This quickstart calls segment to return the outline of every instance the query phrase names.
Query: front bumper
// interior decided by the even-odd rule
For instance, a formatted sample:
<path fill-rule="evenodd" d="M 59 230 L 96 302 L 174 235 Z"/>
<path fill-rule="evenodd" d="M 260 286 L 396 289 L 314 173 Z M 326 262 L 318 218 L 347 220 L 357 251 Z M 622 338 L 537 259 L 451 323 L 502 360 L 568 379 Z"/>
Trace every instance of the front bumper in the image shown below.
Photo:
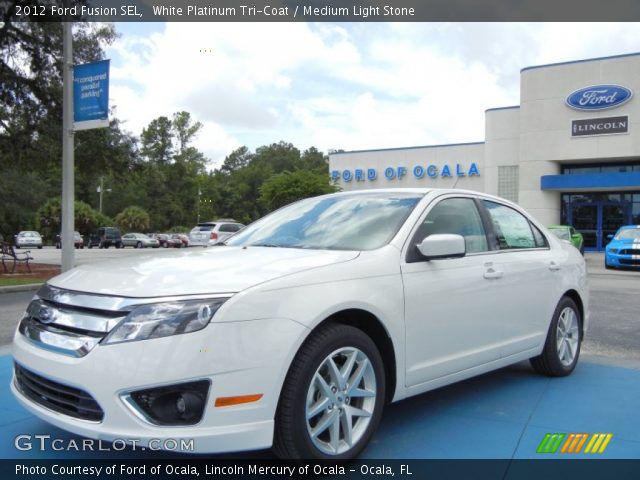
<path fill-rule="evenodd" d="M 13 350 L 15 362 L 36 374 L 56 382 L 88 392 L 104 411 L 103 420 L 98 422 L 75 418 L 46 408 L 25 396 L 12 378 L 11 390 L 21 404 L 35 415 L 56 426 L 82 436 L 105 441 L 127 441 L 143 446 L 159 439 L 192 440 L 190 453 L 217 453 L 268 448 L 272 444 L 275 412 L 282 383 L 291 360 L 306 329 L 294 321 L 279 319 L 266 319 L 243 322 L 213 323 L 201 331 L 157 339 L 111 345 L 98 345 L 84 357 L 74 358 L 38 347 L 20 333 L 15 334 Z M 207 378 L 211 384 L 203 416 L 199 424 L 187 426 L 157 426 L 146 420 L 126 402 L 127 393 L 135 390 Z M 260 401 L 229 407 L 215 407 L 215 398 L 262 393 Z"/>
<path fill-rule="evenodd" d="M 640 268 L 640 255 L 633 255 L 617 254 L 605 252 L 605 261 L 606 265 L 616 268 Z"/>

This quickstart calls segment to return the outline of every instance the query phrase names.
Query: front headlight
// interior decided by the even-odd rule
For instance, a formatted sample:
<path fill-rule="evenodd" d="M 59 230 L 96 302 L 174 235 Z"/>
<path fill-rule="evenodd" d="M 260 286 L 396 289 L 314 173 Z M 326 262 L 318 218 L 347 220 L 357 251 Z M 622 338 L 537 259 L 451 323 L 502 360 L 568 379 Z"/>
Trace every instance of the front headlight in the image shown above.
<path fill-rule="evenodd" d="M 228 298 L 181 301 L 142 305 L 137 307 L 126 316 L 105 338 L 102 343 L 110 344 L 156 338 L 192 332 L 203 329 L 210 321 L 216 312 Z"/>
<path fill-rule="evenodd" d="M 617 254 L 619 250 L 615 248 L 611 248 L 610 250 L 609 248 L 609 253 L 613 254 Z"/>

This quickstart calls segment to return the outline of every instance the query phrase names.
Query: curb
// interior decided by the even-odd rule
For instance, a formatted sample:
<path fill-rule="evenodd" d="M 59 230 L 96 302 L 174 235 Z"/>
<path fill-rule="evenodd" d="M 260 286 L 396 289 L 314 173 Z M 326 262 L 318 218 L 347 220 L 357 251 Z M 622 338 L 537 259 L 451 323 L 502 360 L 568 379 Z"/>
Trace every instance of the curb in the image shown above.
<path fill-rule="evenodd" d="M 38 289 L 44 282 L 38 283 L 19 285 L 11 286 L 4 286 L 0 287 L 0 294 L 5 293 L 12 293 L 30 291 L 34 291 Z"/>

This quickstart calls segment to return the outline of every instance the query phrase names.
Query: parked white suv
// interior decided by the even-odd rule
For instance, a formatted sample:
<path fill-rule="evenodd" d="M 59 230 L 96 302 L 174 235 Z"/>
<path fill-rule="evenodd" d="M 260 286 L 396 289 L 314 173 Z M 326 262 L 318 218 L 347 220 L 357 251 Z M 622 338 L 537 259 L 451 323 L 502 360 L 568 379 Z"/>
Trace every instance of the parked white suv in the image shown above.
<path fill-rule="evenodd" d="M 496 197 L 462 190 L 395 189 L 338 193 L 304 200 L 283 208 L 250 225 L 218 248 L 172 252 L 162 257 L 148 256 L 82 265 L 45 283 L 31 302 L 14 337 L 15 372 L 10 386 L 15 396 L 32 413 L 61 428 L 92 438 L 108 440 L 130 438 L 144 445 L 154 438 L 193 439 L 195 452 L 223 452 L 273 447 L 279 457 L 341 460 L 357 456 L 368 443 L 381 419 L 383 405 L 526 359 L 543 375 L 568 376 L 577 364 L 583 335 L 588 325 L 588 292 L 585 262 L 578 250 L 558 239 L 519 207 Z"/>
<path fill-rule="evenodd" d="M 189 246 L 206 246 L 218 244 L 223 242 L 243 228 L 243 224 L 239 223 L 234 220 L 221 219 L 211 222 L 198 223 L 189 233 Z"/>

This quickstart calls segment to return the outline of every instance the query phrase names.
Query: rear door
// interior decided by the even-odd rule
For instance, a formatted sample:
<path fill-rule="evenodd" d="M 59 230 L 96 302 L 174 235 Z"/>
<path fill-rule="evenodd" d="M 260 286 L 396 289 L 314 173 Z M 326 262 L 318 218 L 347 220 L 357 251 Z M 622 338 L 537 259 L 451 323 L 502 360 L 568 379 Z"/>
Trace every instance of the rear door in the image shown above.
<path fill-rule="evenodd" d="M 495 283 L 498 289 L 496 314 L 503 326 L 503 344 L 501 356 L 505 357 L 535 348 L 546 338 L 549 323 L 561 291 L 561 271 L 563 267 L 563 260 L 559 251 L 551 250 L 548 241 L 539 229 L 521 213 L 510 206 L 494 201 L 484 200 L 483 204 L 491 220 L 499 254 L 495 261 L 496 268 L 503 272 L 503 281 Z"/>

